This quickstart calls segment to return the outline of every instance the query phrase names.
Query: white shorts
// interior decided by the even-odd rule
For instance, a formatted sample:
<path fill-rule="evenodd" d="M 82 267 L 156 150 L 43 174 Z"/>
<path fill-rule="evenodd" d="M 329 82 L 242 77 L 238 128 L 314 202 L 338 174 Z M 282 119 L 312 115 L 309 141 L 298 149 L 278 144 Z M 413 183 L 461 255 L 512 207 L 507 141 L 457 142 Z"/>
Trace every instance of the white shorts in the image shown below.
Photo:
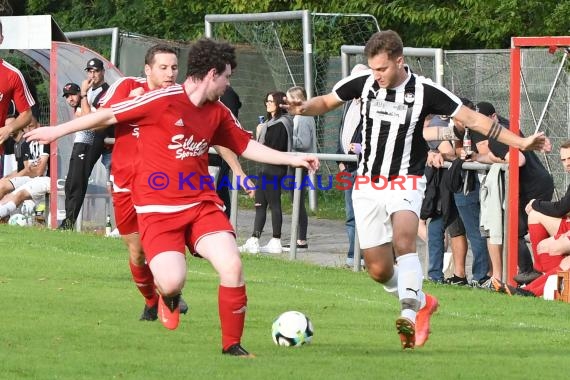
<path fill-rule="evenodd" d="M 355 186 L 352 193 L 352 198 L 356 225 L 360 247 L 364 249 L 375 247 L 392 241 L 393 233 L 391 221 L 391 215 L 398 211 L 406 210 L 413 211 L 419 217 L 424 195 L 426 184 L 425 177 L 419 177 L 415 176 L 402 181 L 401 186 L 397 185 L 392 186 L 390 181 L 385 189 L 378 190 L 378 184 L 374 183 L 359 184 L 358 188 Z"/>
<path fill-rule="evenodd" d="M 35 177 L 21 186 L 17 188 L 14 192 L 15 193 L 22 191 L 26 191 L 30 194 L 31 198 L 36 204 L 44 200 L 45 195 L 50 192 L 50 186 L 51 182 L 50 177 L 42 176 L 44 177 Z"/>
<path fill-rule="evenodd" d="M 22 186 L 28 182 L 32 179 L 32 177 L 26 176 L 22 176 L 18 177 L 14 177 L 10 179 L 9 180 L 14 188 L 15 189 L 17 189 Z"/>

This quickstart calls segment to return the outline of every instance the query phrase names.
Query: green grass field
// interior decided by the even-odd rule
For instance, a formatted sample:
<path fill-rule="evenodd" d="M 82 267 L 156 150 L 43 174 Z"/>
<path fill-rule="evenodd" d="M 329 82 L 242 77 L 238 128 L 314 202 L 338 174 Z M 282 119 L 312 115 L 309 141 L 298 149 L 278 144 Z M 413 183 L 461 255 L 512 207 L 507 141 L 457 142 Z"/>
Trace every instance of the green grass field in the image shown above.
<path fill-rule="evenodd" d="M 131 282 L 126 251 L 121 241 L 69 232 L 46 231 L 2 225 L 0 229 L 0 379 L 371 379 L 567 379 L 570 367 L 568 356 L 570 341 L 570 305 L 536 299 L 510 297 L 482 290 L 426 284 L 425 288 L 441 299 L 441 308 L 432 320 L 432 335 L 425 347 L 403 352 L 393 325 L 400 305 L 363 273 L 279 260 L 262 256 L 244 256 L 249 302 L 243 345 L 258 356 L 254 360 L 222 356 L 217 309 L 217 276 L 206 261 L 191 258 L 184 296 L 192 308 L 177 330 L 169 331 L 156 322 L 138 322 L 144 302 Z M 299 348 L 284 348 L 273 345 L 270 334 L 271 323 L 276 316 L 287 310 L 299 310 L 310 316 L 315 328 L 313 344 Z"/>

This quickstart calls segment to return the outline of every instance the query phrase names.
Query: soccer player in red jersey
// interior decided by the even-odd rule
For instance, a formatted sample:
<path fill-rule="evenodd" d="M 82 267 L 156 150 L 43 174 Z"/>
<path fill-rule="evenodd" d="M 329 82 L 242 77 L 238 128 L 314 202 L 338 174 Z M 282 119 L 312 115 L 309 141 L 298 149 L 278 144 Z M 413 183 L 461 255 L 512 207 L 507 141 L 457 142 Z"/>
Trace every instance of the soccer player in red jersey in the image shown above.
<path fill-rule="evenodd" d="M 251 139 L 219 99 L 229 84 L 229 79 L 236 64 L 234 48 L 227 44 L 209 39 L 200 39 L 189 49 L 187 80 L 181 85 L 175 85 L 148 93 L 63 124 L 57 128 L 44 128 L 46 132 L 33 132 L 25 136 L 30 140 L 51 141 L 66 134 L 100 125 L 135 123 L 144 132 L 139 135 L 136 155 L 131 158 L 135 172 L 132 184 L 133 199 L 138 216 L 142 244 L 160 295 L 158 314 L 161 321 L 167 328 L 174 329 L 178 326 L 180 293 L 185 283 L 187 270 L 184 252 L 187 245 L 193 253 L 208 260 L 220 276 L 218 300 L 222 334 L 222 353 L 231 355 L 251 356 L 241 345 L 247 300 L 243 271 L 233 229 L 222 209 L 222 204 L 213 187 L 203 181 L 208 174 L 207 152 L 210 145 L 221 145 L 248 159 L 272 164 L 304 167 L 312 171 L 318 168 L 318 159 L 313 156 L 294 156 L 275 151 Z"/>
<path fill-rule="evenodd" d="M 35 103 L 31 93 L 26 84 L 21 72 L 16 68 L 0 58 L 0 154 L 4 153 L 2 145 L 11 134 L 27 126 L 32 121 L 32 113 L 31 108 Z M 15 106 L 19 114 L 9 125 L 5 125 L 7 115 L 11 100 L 14 100 Z M 2 24 L 0 21 L 0 46 L 3 41 L 3 35 Z"/>
<path fill-rule="evenodd" d="M 140 240 L 136 212 L 131 197 L 132 179 L 134 175 L 132 160 L 137 151 L 137 141 L 141 131 L 136 123 L 125 123 L 115 128 L 115 141 L 110 179 L 113 184 L 112 194 L 116 226 L 129 251 L 129 265 L 132 277 L 138 289 L 145 299 L 145 306 L 139 320 L 153 321 L 157 319 L 158 298 L 152 273 L 146 261 Z M 146 78 L 127 77 L 117 80 L 107 91 L 100 103 L 102 107 L 109 107 L 118 101 L 156 89 L 165 88 L 174 84 L 178 73 L 178 59 L 176 51 L 167 45 L 160 44 L 150 47 L 145 56 L 145 70 Z M 188 308 L 185 302 L 181 300 L 180 309 L 182 313 L 186 313 Z"/>

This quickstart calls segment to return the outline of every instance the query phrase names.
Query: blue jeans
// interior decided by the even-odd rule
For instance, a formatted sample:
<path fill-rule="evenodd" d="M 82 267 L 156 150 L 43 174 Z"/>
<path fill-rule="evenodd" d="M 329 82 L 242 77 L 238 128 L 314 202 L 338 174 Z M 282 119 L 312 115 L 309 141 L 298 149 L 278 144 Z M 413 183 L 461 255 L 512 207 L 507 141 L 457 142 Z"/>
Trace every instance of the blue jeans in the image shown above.
<path fill-rule="evenodd" d="M 431 219 L 427 225 L 428 245 L 428 277 L 430 281 L 443 282 L 444 278 L 443 270 L 443 258 L 445 250 L 444 241 L 444 234 L 445 230 L 444 225 L 444 221 L 441 215 Z"/>
<path fill-rule="evenodd" d="M 349 246 L 347 254 L 347 258 L 354 258 L 355 227 L 354 210 L 352 200 L 352 186 L 355 180 L 356 172 L 350 172 L 350 178 L 347 176 L 342 178 L 350 179 L 352 184 L 350 188 L 344 191 L 345 205 L 345 213 L 346 217 L 345 221 L 345 225 L 348 238 Z"/>
<path fill-rule="evenodd" d="M 479 182 L 476 180 L 476 188 L 467 195 L 462 192 L 454 194 L 455 202 L 460 216 L 465 227 L 467 238 L 471 247 L 473 258 L 473 263 L 472 267 L 473 279 L 478 281 L 484 278 L 488 275 L 489 267 L 489 256 L 486 241 L 481 235 L 479 227 L 480 223 Z M 477 176 L 473 171 L 468 174 Z"/>

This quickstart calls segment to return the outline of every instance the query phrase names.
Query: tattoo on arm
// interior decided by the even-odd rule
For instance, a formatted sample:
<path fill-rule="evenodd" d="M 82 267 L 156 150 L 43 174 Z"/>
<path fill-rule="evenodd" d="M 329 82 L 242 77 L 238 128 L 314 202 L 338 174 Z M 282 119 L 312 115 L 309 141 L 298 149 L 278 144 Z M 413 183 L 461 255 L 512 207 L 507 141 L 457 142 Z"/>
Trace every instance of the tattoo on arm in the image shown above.
<path fill-rule="evenodd" d="M 487 132 L 487 137 L 494 139 L 497 139 L 501 132 L 502 128 L 502 127 L 498 122 L 494 121 L 493 121 L 492 125 L 488 133 Z"/>

